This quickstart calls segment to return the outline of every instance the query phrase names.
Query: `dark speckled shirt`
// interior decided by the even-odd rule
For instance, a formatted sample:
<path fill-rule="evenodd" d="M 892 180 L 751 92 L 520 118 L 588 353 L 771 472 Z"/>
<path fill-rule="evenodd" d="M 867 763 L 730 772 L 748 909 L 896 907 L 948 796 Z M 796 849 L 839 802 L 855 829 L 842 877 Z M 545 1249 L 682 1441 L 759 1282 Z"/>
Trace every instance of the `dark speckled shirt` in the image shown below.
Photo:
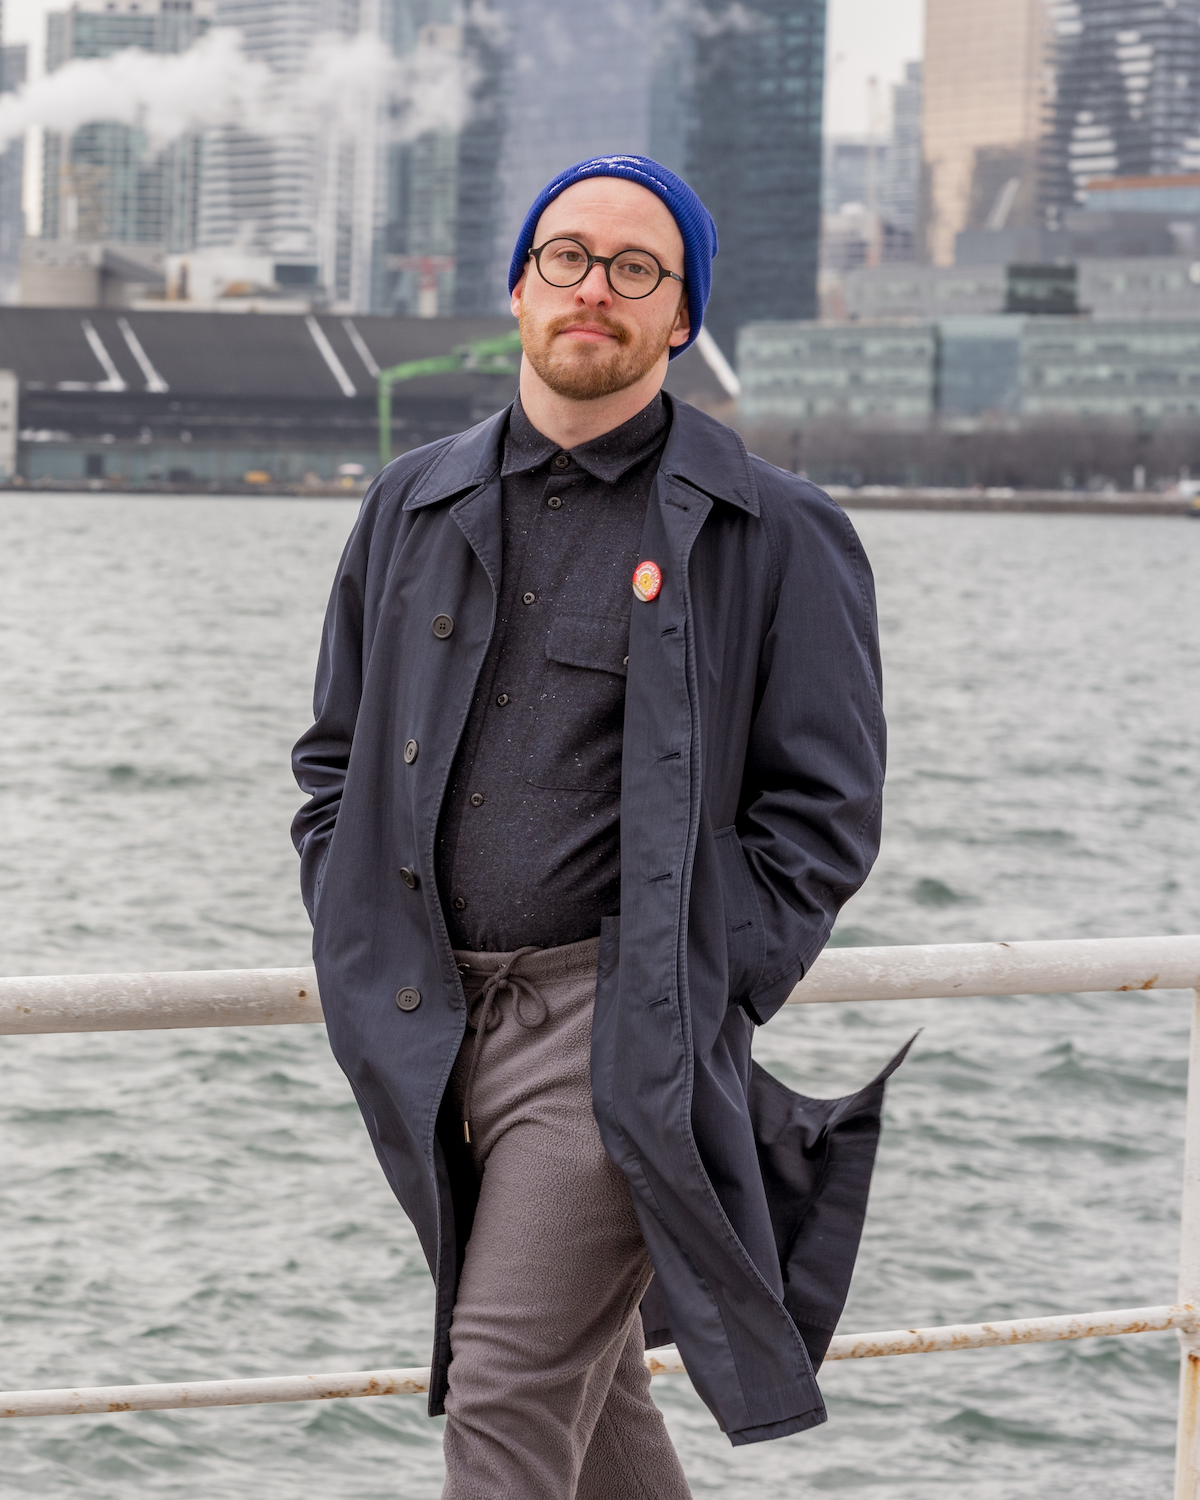
<path fill-rule="evenodd" d="M 442 808 L 437 850 L 437 883 L 455 948 L 503 953 L 527 945 L 558 946 L 598 935 L 601 918 L 619 911 L 621 755 L 632 575 L 637 562 L 646 510 L 670 422 L 660 394 L 641 413 L 611 432 L 565 453 L 532 426 L 517 400 L 510 418 L 502 462 L 503 549 L 501 590 L 496 624 Z"/>

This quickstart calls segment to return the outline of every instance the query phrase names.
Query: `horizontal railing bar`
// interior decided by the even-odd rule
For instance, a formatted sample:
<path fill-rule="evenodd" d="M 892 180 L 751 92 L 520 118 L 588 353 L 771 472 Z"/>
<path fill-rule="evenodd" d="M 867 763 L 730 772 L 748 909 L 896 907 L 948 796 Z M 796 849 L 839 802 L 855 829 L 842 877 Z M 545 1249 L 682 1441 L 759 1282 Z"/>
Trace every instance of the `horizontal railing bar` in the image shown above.
<path fill-rule="evenodd" d="M 420 1367 L 356 1372 L 160 1384 L 0 1392 L 0 1418 L 113 1413 L 138 1410 L 162 1410 L 427 1393 L 430 1371 Z M 1129 1334 L 1197 1327 L 1197 1310 L 1188 1304 L 886 1332 L 835 1336 L 826 1356 L 827 1361 Z M 652 1376 L 687 1373 L 677 1350 L 668 1348 L 646 1352 L 645 1361 Z"/>
<path fill-rule="evenodd" d="M 792 992 L 787 1003 L 803 1004 L 904 999 L 1200 988 L 1200 935 L 1102 939 L 828 949 L 818 957 L 805 979 Z M 0 979 L 0 1035 L 311 1023 L 323 1020 L 314 970 L 293 969 L 45 976 Z"/>

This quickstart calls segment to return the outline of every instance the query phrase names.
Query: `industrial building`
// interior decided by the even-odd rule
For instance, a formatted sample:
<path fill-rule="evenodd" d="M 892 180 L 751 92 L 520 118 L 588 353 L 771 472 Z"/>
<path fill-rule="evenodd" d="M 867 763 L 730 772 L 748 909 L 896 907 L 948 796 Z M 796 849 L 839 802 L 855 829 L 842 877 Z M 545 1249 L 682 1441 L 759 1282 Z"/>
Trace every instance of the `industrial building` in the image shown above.
<path fill-rule="evenodd" d="M 923 427 L 935 421 L 961 425 L 1053 418 L 1129 421 L 1150 427 L 1194 420 L 1200 413 L 1200 317 L 1178 321 L 994 314 L 892 322 L 757 324 L 743 329 L 739 342 L 740 415 L 744 420 L 793 426 L 830 419 L 880 427 Z"/>
<path fill-rule="evenodd" d="M 16 392 L 15 451 L 7 461 L 20 483 L 215 490 L 330 483 L 342 475 L 352 489 L 378 469 L 377 376 L 381 368 L 449 353 L 458 347 L 513 332 L 513 319 L 405 319 L 401 318 L 17 307 L 0 310 L 0 436 Z M 410 379 L 393 386 L 391 446 L 395 454 L 465 428 L 512 400 L 516 377 L 463 371 Z M 711 406 L 729 397 L 695 346 L 670 366 L 668 390 Z"/>

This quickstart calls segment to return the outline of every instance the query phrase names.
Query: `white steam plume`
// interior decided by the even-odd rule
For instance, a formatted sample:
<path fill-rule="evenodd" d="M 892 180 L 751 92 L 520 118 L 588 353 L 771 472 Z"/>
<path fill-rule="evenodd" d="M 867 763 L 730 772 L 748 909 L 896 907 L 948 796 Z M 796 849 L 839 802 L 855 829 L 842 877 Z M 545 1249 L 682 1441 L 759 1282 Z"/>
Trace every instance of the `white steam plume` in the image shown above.
<path fill-rule="evenodd" d="M 388 133 L 393 140 L 410 140 L 429 130 L 457 130 L 465 120 L 469 102 L 469 77 L 460 53 L 427 41 L 406 57 L 397 59 L 379 38 L 364 34 L 349 39 L 337 33 L 316 39 L 302 72 L 283 76 L 245 54 L 238 31 L 221 28 L 209 32 L 184 53 L 167 55 L 132 49 L 98 59 L 78 59 L 0 98 L 0 148 L 35 125 L 67 134 L 90 122 L 110 121 L 141 128 L 156 148 L 185 133 L 229 125 L 271 137 L 339 126 L 349 130 L 360 124 L 363 97 L 383 97 L 390 102 Z"/>

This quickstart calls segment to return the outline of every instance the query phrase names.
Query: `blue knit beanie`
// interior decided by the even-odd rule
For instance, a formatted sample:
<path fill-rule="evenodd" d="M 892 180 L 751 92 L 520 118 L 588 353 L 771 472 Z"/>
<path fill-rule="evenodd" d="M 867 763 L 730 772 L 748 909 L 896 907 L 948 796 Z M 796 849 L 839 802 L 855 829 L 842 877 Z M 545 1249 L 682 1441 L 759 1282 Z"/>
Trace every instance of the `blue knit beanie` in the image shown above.
<path fill-rule="evenodd" d="M 563 171 L 542 190 L 528 212 L 515 246 L 508 281 L 510 294 L 525 269 L 539 218 L 546 207 L 566 189 L 581 180 L 597 177 L 615 177 L 634 181 L 657 195 L 672 212 L 684 242 L 684 274 L 691 333 L 686 343 L 670 350 L 670 359 L 682 354 L 698 337 L 711 288 L 711 263 L 718 250 L 717 226 L 697 195 L 681 178 L 648 157 L 633 155 L 612 155 L 589 158 Z"/>

